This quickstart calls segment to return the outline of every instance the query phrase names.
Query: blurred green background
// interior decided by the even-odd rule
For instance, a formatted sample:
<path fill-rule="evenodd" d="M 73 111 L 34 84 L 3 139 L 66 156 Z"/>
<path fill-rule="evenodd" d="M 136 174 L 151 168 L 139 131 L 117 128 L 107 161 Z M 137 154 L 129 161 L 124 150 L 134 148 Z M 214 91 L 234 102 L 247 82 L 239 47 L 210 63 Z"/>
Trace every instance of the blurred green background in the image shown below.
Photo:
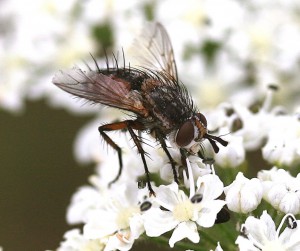
<path fill-rule="evenodd" d="M 27 102 L 26 109 L 23 114 L 16 115 L 0 110 L 0 136 L 1 140 L 0 149 L 0 175 L 1 179 L 0 186 L 0 244 L 5 251 L 28 250 L 46 250 L 58 247 L 64 233 L 71 227 L 66 224 L 65 215 L 71 197 L 78 187 L 87 183 L 87 178 L 92 172 L 92 166 L 80 166 L 75 162 L 73 154 L 73 141 L 79 128 L 89 120 L 88 116 L 75 117 L 63 110 L 50 109 L 42 100 L 38 102 Z"/>

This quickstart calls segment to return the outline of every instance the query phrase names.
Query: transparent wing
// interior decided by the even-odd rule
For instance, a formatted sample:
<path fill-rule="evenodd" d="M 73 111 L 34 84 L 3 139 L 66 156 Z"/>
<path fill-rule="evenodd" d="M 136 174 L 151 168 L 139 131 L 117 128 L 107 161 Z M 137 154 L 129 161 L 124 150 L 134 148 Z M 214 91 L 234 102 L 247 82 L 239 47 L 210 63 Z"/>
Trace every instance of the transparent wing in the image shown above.
<path fill-rule="evenodd" d="M 142 97 L 138 93 L 131 91 L 130 83 L 121 80 L 117 81 L 108 76 L 98 72 L 92 71 L 88 71 L 86 72 L 77 67 L 73 67 L 75 68 L 69 70 L 63 71 L 59 71 L 54 77 L 52 81 L 54 84 L 63 90 L 73 95 L 78 97 L 83 98 L 94 103 L 98 103 L 117 108 L 126 110 L 134 112 L 141 115 L 146 115 L 147 112 L 142 103 Z"/>
<path fill-rule="evenodd" d="M 172 46 L 169 36 L 167 32 L 163 26 L 159 23 L 149 23 L 148 25 L 139 38 L 134 41 L 132 49 L 138 62 L 138 66 L 147 68 L 151 70 L 160 72 L 162 71 L 168 75 L 172 76 L 176 80 L 178 81 L 177 69 Z"/>

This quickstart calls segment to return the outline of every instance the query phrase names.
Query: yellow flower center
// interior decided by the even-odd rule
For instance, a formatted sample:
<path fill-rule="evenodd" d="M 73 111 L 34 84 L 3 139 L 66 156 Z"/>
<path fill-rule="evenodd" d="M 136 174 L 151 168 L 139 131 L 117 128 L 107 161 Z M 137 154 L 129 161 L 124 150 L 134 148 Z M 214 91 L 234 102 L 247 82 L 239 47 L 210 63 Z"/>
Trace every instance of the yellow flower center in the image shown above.
<path fill-rule="evenodd" d="M 119 228 L 120 229 L 125 229 L 129 227 L 129 222 L 130 218 L 136 214 L 138 214 L 140 211 L 138 206 L 133 207 L 123 208 L 123 209 L 119 211 L 116 221 Z"/>
<path fill-rule="evenodd" d="M 100 250 L 98 251 L 104 250 L 105 246 L 106 245 L 99 240 L 100 239 L 96 239 L 94 240 L 90 240 L 81 247 L 80 248 L 81 251 L 87 251 Z"/>
<path fill-rule="evenodd" d="M 262 251 L 284 251 L 286 250 L 278 240 L 273 240 L 275 241 L 269 241 L 266 243 L 265 244 L 262 249 Z"/>
<path fill-rule="evenodd" d="M 191 201 L 187 199 L 179 204 L 176 205 L 173 211 L 173 216 L 176 220 L 181 221 L 181 222 L 190 220 L 193 216 L 194 206 L 191 202 Z"/>

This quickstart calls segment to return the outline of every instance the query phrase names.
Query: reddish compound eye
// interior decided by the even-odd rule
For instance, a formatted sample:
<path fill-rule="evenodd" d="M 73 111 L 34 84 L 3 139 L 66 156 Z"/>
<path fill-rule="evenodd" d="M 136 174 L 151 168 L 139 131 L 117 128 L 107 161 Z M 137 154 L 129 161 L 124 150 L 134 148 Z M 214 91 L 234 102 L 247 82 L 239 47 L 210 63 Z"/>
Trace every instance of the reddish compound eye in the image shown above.
<path fill-rule="evenodd" d="M 175 141 L 179 147 L 183 147 L 189 145 L 192 141 L 194 138 L 194 125 L 191 120 L 189 120 L 184 123 L 183 123 L 177 132 L 176 136 Z"/>
<path fill-rule="evenodd" d="M 207 127 L 207 121 L 205 116 L 201 113 L 197 113 L 196 115 L 201 123 L 206 127 Z"/>

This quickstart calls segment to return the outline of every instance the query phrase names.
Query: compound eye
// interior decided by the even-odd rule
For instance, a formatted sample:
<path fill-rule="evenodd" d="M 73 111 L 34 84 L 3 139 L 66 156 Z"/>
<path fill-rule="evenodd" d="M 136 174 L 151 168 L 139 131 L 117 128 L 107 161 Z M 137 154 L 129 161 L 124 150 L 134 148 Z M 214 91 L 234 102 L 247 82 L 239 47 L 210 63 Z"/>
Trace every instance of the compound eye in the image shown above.
<path fill-rule="evenodd" d="M 201 113 L 197 113 L 196 115 L 201 123 L 205 126 L 206 129 L 207 126 L 207 121 L 205 116 Z"/>
<path fill-rule="evenodd" d="M 190 144 L 194 138 L 194 125 L 191 120 L 187 120 L 189 121 L 184 122 L 181 126 L 177 132 L 175 140 L 176 144 L 180 147 L 184 147 Z"/>

